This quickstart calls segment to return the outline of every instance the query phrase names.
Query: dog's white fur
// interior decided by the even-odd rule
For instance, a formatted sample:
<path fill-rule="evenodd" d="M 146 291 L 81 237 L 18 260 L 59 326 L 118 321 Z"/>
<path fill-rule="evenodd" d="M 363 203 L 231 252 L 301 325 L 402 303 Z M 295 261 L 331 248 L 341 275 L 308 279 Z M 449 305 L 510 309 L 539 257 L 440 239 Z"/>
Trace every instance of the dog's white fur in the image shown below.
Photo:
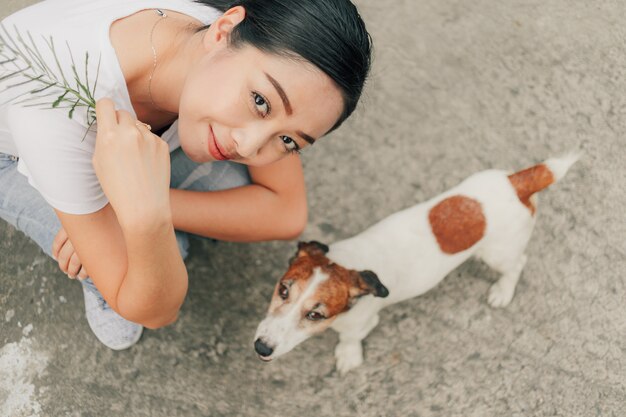
<path fill-rule="evenodd" d="M 422 294 L 434 287 L 451 271 L 472 256 L 479 258 L 501 274 L 499 280 L 491 286 L 488 297 L 489 304 L 494 307 L 503 307 L 509 304 L 514 294 L 515 288 L 527 258 L 524 252 L 535 224 L 535 216 L 520 200 L 508 177 L 512 173 L 499 170 L 488 170 L 474 174 L 455 187 L 425 202 L 393 214 L 354 237 L 330 245 L 326 256 L 334 262 L 348 269 L 374 271 L 389 292 L 386 299 L 369 295 L 360 298 L 351 309 L 338 315 L 330 326 L 339 333 L 339 342 L 335 350 L 337 368 L 342 374 L 360 365 L 363 359 L 361 342 L 378 323 L 380 310 L 387 306 Z M 468 249 L 451 255 L 442 252 L 429 224 L 429 211 L 444 199 L 456 195 L 469 197 L 481 203 L 486 223 L 486 229 L 482 239 Z M 297 320 L 286 323 L 286 318 L 268 316 L 259 326 L 256 337 L 263 337 L 276 343 L 275 356 L 285 353 L 307 337 L 297 325 Z M 551 170 L 555 182 L 565 175 L 570 166 L 579 158 L 576 154 L 560 158 L 553 158 L 543 163 Z M 536 194 L 532 201 L 536 206 Z"/>

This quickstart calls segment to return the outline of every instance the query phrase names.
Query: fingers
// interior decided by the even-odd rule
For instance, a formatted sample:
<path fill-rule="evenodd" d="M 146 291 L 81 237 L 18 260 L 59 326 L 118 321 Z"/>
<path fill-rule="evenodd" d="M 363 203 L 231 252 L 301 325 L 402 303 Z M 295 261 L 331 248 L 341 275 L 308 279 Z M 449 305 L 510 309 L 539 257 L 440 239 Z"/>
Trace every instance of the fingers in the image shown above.
<path fill-rule="evenodd" d="M 117 123 L 117 119 L 114 102 L 110 99 L 106 98 L 102 98 L 96 102 L 96 114 L 98 129 L 108 129 L 114 127 Z"/>
<path fill-rule="evenodd" d="M 61 228 L 54 239 L 52 247 L 52 254 L 54 258 L 58 263 L 60 269 L 71 278 L 76 278 L 83 279 L 88 277 L 87 271 L 84 269 L 78 256 L 74 249 L 72 244 L 64 228 Z"/>
<path fill-rule="evenodd" d="M 59 267 L 64 273 L 69 274 L 68 269 L 71 258 L 74 252 L 73 246 L 69 240 L 66 240 L 59 250 L 57 256 L 57 260 Z"/>
<path fill-rule="evenodd" d="M 117 126 L 128 127 L 126 128 L 136 127 L 141 133 L 144 138 L 155 136 L 151 134 L 151 126 L 145 123 L 139 121 L 129 112 L 125 110 L 116 110 L 114 102 L 108 98 L 102 98 L 96 104 L 96 115 L 98 123 L 98 127 L 104 131 L 108 130 L 110 131 Z"/>
<path fill-rule="evenodd" d="M 83 267 L 82 266 L 77 276 L 78 279 L 81 280 L 86 279 L 88 276 L 88 274 L 85 268 Z"/>
<path fill-rule="evenodd" d="M 116 125 L 105 131 L 98 130 L 95 149 L 92 159 L 92 164 L 101 187 L 116 213 L 120 224 L 132 224 L 143 220 L 144 215 L 136 215 L 140 213 L 152 216 L 161 215 L 163 209 L 169 206 L 170 165 L 168 144 L 159 137 L 151 132 L 147 125 L 137 121 L 133 114 L 119 109 L 116 113 Z M 137 200 L 142 203 L 138 209 Z"/>
<path fill-rule="evenodd" d="M 99 130 L 111 130 L 117 126 L 132 126 L 135 124 L 136 120 L 131 113 L 125 110 L 116 110 L 114 102 L 108 98 L 102 98 L 96 102 L 96 114 Z"/>
<path fill-rule="evenodd" d="M 52 255 L 55 260 L 57 260 L 59 251 L 65 242 L 68 238 L 67 234 L 64 229 L 65 228 L 61 228 L 55 237 L 53 241 L 52 248 Z"/>
<path fill-rule="evenodd" d="M 116 111 L 117 123 L 121 126 L 131 126 L 135 125 L 135 123 L 136 119 L 134 118 L 130 112 L 123 110 L 118 110 Z"/>
<path fill-rule="evenodd" d="M 117 110 L 116 113 L 119 126 L 129 130 L 129 131 L 137 129 L 141 135 L 144 139 L 151 139 L 160 138 L 151 132 L 151 126 L 136 119 L 134 117 L 132 114 L 124 110 Z"/>
<path fill-rule="evenodd" d="M 81 262 L 77 254 L 74 252 L 71 257 L 68 266 L 67 275 L 71 278 L 76 278 L 82 266 Z"/>
<path fill-rule="evenodd" d="M 144 133 L 146 133 L 146 129 L 149 132 L 151 132 L 151 127 L 150 125 L 137 120 L 135 123 L 138 129 Z"/>
<path fill-rule="evenodd" d="M 151 126 L 136 119 L 132 114 L 127 111 L 123 110 L 116 110 L 117 121 L 120 126 L 130 127 L 133 126 L 140 130 L 143 134 L 151 132 Z"/>
<path fill-rule="evenodd" d="M 58 251 L 57 257 L 57 261 L 60 269 L 72 279 L 77 277 L 82 269 L 85 279 L 87 276 L 87 274 L 83 267 L 79 257 L 74 248 L 70 240 L 68 238 L 62 245 Z"/>

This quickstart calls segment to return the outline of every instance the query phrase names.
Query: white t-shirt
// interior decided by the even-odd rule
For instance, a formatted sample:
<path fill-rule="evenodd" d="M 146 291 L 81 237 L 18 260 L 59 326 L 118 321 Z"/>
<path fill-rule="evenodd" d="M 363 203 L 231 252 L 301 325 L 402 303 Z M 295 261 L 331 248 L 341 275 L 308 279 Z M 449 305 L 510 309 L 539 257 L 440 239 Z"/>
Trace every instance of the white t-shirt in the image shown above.
<path fill-rule="evenodd" d="M 111 98 L 118 109 L 125 109 L 135 116 L 121 68 L 109 37 L 110 26 L 114 21 L 142 10 L 159 8 L 179 12 L 193 17 L 205 24 L 211 24 L 222 12 L 191 0 L 45 0 L 3 19 L 0 34 L 8 42 L 7 32 L 14 39 L 18 38 L 17 32 L 28 44 L 32 40 L 50 68 L 58 77 L 61 69 L 69 81 L 73 80 L 72 58 L 81 81 L 85 81 L 85 57 L 89 54 L 87 69 L 89 87 L 93 88 L 98 73 L 97 86 L 94 94 L 95 100 L 105 97 Z M 69 109 L 52 109 L 47 106 L 26 107 L 8 100 L 22 91 L 31 90 L 41 84 L 31 83 L 7 89 L 6 85 L 20 82 L 18 77 L 0 81 L 0 152 L 19 156 L 18 169 L 41 194 L 50 205 L 63 212 L 71 214 L 85 214 L 99 211 L 108 201 L 101 188 L 91 162 L 96 140 L 94 129 L 86 134 L 88 125 L 86 107 L 77 107 L 72 118 L 68 117 Z M 171 151 L 179 146 L 176 123 L 161 137 L 168 142 Z M 52 39 L 59 62 L 58 66 L 47 43 Z M 0 63 L 0 77 L 12 68 Z M 50 103 L 59 95 L 55 95 L 39 102 Z"/>

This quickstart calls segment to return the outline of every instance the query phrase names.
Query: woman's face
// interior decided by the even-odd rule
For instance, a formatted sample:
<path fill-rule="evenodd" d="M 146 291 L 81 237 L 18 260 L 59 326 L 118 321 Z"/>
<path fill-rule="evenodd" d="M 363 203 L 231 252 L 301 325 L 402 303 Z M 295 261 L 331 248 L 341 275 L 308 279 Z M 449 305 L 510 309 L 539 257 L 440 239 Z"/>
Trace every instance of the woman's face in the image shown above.
<path fill-rule="evenodd" d="M 180 100 L 178 129 L 182 149 L 195 162 L 203 162 L 226 159 L 252 166 L 259 166 L 269 164 L 306 147 L 329 131 L 337 121 L 343 111 L 343 99 L 339 89 L 328 76 L 308 62 L 263 52 L 254 47 L 247 45 L 234 49 L 228 46 L 225 38 L 210 32 L 224 30 L 217 21 L 209 30 L 204 41 L 205 52 L 193 67 L 186 80 Z"/>

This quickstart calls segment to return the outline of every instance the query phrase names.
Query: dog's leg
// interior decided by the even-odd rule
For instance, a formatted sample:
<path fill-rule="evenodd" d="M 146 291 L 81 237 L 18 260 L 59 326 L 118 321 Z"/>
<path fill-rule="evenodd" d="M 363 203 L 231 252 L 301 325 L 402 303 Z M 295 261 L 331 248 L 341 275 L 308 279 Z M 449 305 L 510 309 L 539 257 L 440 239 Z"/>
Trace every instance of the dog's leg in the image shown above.
<path fill-rule="evenodd" d="M 498 281 L 491 286 L 488 296 L 488 302 L 493 307 L 505 307 L 511 302 L 522 271 L 528 258 L 524 253 L 533 231 L 536 219 L 524 210 L 521 214 L 512 210 L 510 213 L 503 211 L 502 218 L 498 218 L 491 235 L 476 254 L 480 258 L 493 269 L 502 274 Z"/>
<path fill-rule="evenodd" d="M 379 316 L 377 313 L 369 316 L 364 322 L 360 317 L 358 322 L 354 323 L 346 330 L 342 330 L 339 334 L 339 342 L 335 349 L 336 365 L 337 369 L 341 375 L 345 375 L 349 371 L 361 365 L 363 361 L 362 340 L 375 328 L 379 321 Z"/>
<path fill-rule="evenodd" d="M 488 299 L 489 304 L 493 307 L 505 307 L 510 303 L 513 297 L 517 283 L 527 260 L 527 256 L 525 254 L 521 254 L 516 260 L 512 262 L 505 268 L 501 266 L 493 268 L 502 273 L 502 275 L 497 282 L 492 285 L 489 292 Z"/>

